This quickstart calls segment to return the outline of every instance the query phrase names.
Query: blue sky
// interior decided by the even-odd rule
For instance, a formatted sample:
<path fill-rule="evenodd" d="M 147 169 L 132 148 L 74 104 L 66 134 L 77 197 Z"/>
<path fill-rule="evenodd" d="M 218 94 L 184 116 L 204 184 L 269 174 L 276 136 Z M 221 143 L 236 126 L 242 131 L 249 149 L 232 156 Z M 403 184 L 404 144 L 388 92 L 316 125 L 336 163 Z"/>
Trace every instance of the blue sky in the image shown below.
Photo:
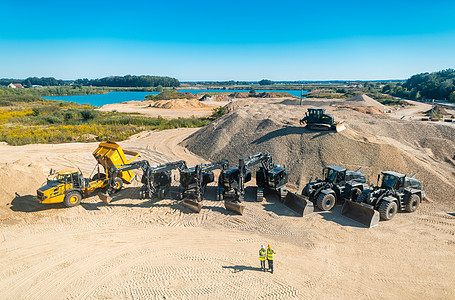
<path fill-rule="evenodd" d="M 164 75 L 175 77 L 182 81 L 201 80 L 258 80 L 265 78 L 276 80 L 388 79 L 407 78 L 413 74 L 455 67 L 455 1 L 295 1 L 63 1 L 44 1 L 1 2 L 0 11 L 0 77 L 24 78 L 30 76 L 51 76 L 64 79 L 89 78 L 131 74 Z"/>

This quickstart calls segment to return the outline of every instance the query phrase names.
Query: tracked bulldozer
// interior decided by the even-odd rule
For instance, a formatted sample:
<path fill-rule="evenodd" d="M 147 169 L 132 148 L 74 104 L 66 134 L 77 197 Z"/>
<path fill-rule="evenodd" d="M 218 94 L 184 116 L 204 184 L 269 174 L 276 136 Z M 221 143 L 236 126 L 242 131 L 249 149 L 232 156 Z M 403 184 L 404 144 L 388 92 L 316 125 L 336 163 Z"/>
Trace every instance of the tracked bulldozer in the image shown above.
<path fill-rule="evenodd" d="M 342 214 L 356 221 L 369 227 L 377 226 L 379 219 L 385 220 L 389 220 L 393 218 L 397 211 L 401 211 L 414 212 L 425 197 L 425 193 L 422 189 L 422 183 L 413 177 L 408 177 L 404 174 L 391 171 L 383 171 L 378 177 L 378 185 L 372 188 L 364 190 L 354 201 L 346 201 L 342 210 Z M 379 185 L 380 180 L 382 185 Z"/>
<path fill-rule="evenodd" d="M 202 202 L 205 191 L 208 184 L 214 181 L 214 170 L 219 169 L 226 170 L 229 166 L 228 160 L 221 160 L 217 162 L 206 164 L 200 164 L 190 168 L 180 169 L 180 182 L 179 191 L 177 195 L 177 199 L 183 200 L 184 205 L 193 211 L 199 213 L 202 208 Z"/>
<path fill-rule="evenodd" d="M 100 143 L 98 147 L 92 154 L 98 162 L 94 169 L 98 169 L 96 173 L 92 178 L 85 178 L 80 170 L 72 169 L 63 170 L 52 174 L 54 178 L 48 179 L 46 184 L 37 190 L 37 200 L 41 203 L 59 203 L 63 202 L 65 206 L 70 207 L 80 204 L 82 198 L 101 188 L 106 188 L 110 179 L 113 184 L 113 192 L 119 191 L 125 183 L 130 184 L 134 177 L 134 173 L 127 171 L 120 171 L 116 173 L 108 174 L 109 168 L 115 165 L 129 163 L 139 156 L 138 152 L 124 150 L 117 144 L 110 141 L 105 143 Z M 127 160 L 126 155 L 133 156 Z M 100 171 L 100 165 L 104 169 Z"/>
<path fill-rule="evenodd" d="M 340 132 L 346 129 L 344 121 L 336 122 L 335 123 L 333 115 L 326 114 L 324 108 L 313 107 L 312 108 L 308 108 L 308 110 L 305 114 L 304 118 L 300 120 L 300 124 L 306 124 L 306 128 L 313 130 L 333 130 L 337 132 Z"/>
<path fill-rule="evenodd" d="M 224 200 L 225 209 L 236 212 L 242 215 L 244 210 L 243 204 L 245 193 L 245 184 L 251 180 L 251 170 L 247 168 L 260 163 L 262 165 L 256 173 L 257 193 L 256 197 L 257 201 L 263 201 L 264 191 L 272 192 L 278 194 L 281 201 L 285 194 L 288 175 L 286 168 L 274 164 L 271 154 L 259 152 L 259 153 L 239 160 L 239 166 L 224 170 L 220 174 L 217 196 L 218 200 Z"/>
<path fill-rule="evenodd" d="M 108 186 L 105 193 L 97 193 L 100 199 L 108 205 L 112 201 L 111 195 L 115 192 L 116 186 L 116 182 L 112 174 L 116 174 L 120 172 L 125 172 L 138 169 L 142 169 L 143 174 L 141 180 L 142 186 L 139 192 L 139 198 L 144 199 L 155 197 L 159 199 L 164 199 L 167 193 L 169 192 L 172 180 L 171 171 L 175 169 L 186 169 L 186 165 L 185 161 L 177 161 L 155 166 L 151 166 L 148 161 L 143 160 L 136 162 L 115 166 L 111 166 L 109 169 L 110 178 L 108 182 Z"/>

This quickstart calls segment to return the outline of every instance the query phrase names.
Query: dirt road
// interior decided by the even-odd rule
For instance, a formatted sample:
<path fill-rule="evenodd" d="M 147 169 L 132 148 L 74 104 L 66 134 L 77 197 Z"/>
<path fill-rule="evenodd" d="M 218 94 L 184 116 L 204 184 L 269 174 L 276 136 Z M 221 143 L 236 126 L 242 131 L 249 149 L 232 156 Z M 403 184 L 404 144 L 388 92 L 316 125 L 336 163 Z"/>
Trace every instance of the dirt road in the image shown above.
<path fill-rule="evenodd" d="M 347 299 L 358 298 L 391 299 L 454 299 L 455 293 L 455 208 L 444 210 L 435 203 L 425 203 L 413 214 L 402 213 L 372 229 L 366 229 L 341 216 L 339 206 L 332 212 L 317 212 L 304 218 L 298 217 L 284 206 L 270 198 L 260 204 L 254 201 L 254 188 L 247 188 L 245 216 L 239 216 L 226 211 L 220 202 L 215 201 L 215 187 L 210 187 L 201 214 L 192 213 L 175 200 L 175 187 L 168 200 L 138 200 L 138 182 L 134 182 L 114 197 L 112 206 L 107 206 L 96 197 L 84 199 L 83 204 L 73 208 L 64 208 L 59 205 L 43 206 L 33 203 L 33 194 L 37 186 L 25 186 L 20 197 L 4 199 L 0 202 L 0 299 L 248 299 L 253 298 L 276 299 Z M 35 145 L 16 147 L 0 145 L 0 159 L 7 164 L 30 168 L 30 174 L 24 173 L 17 181 L 26 181 L 35 169 L 42 174 L 50 168 L 70 167 L 72 162 L 85 172 L 90 172 L 95 164 L 91 154 L 98 144 Z M 190 166 L 203 160 L 177 144 L 197 129 L 178 129 L 159 132 L 144 132 L 121 143 L 124 148 L 138 151 L 154 164 L 183 158 Z M 275 274 L 264 273 L 259 270 L 258 252 L 260 244 L 272 244 L 276 252 Z"/>

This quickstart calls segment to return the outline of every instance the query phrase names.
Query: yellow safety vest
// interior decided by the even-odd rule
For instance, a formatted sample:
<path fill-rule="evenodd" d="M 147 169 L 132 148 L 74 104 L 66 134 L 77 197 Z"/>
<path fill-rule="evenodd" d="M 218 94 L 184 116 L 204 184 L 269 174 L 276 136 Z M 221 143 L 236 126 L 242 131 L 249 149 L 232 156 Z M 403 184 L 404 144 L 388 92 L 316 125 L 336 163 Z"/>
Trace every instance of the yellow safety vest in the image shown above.
<path fill-rule="evenodd" d="M 274 254 L 273 250 L 269 248 L 268 250 L 267 248 L 267 259 L 269 260 L 273 260 L 273 254 Z"/>
<path fill-rule="evenodd" d="M 259 253 L 259 258 L 261 261 L 265 261 L 266 257 L 266 251 L 264 250 L 260 250 Z"/>

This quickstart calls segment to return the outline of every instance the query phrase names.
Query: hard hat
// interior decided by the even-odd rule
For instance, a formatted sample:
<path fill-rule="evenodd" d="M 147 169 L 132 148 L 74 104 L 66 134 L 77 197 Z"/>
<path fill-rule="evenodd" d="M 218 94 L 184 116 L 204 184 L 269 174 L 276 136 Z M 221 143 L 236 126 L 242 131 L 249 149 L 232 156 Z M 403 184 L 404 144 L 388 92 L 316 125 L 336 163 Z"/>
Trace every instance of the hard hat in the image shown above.
<path fill-rule="evenodd" d="M 264 245 L 261 245 L 261 248 L 265 248 Z"/>
<path fill-rule="evenodd" d="M 271 246 L 272 245 L 268 244 L 268 248 L 271 248 Z"/>

